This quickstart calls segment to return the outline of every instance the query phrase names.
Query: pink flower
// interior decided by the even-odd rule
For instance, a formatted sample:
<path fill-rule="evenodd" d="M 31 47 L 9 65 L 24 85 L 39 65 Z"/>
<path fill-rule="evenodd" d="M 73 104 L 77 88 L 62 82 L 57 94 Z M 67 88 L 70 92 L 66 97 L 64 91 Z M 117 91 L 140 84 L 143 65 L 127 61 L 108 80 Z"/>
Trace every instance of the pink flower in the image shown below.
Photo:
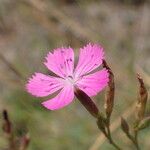
<path fill-rule="evenodd" d="M 89 96 L 93 96 L 95 95 L 107 86 L 109 79 L 109 75 L 107 70 L 103 69 L 99 71 L 93 72 L 96 69 L 102 64 L 102 60 L 104 59 L 104 54 L 103 49 L 100 45 L 96 44 L 87 44 L 86 46 L 80 49 L 80 53 L 78 63 L 76 67 L 74 67 L 74 52 L 72 48 L 61 48 L 55 49 L 53 53 L 49 52 L 46 58 L 45 66 L 59 77 L 49 76 L 51 75 L 45 75 L 41 73 L 35 73 L 29 80 L 26 86 L 27 91 L 33 95 L 38 97 L 42 97 L 47 96 L 56 92 L 59 91 L 59 94 L 55 97 L 49 100 L 43 102 L 42 105 L 46 107 L 47 109 L 54 110 L 59 109 L 67 105 L 73 101 L 74 97 L 74 88 L 76 87 L 83 91 Z"/>

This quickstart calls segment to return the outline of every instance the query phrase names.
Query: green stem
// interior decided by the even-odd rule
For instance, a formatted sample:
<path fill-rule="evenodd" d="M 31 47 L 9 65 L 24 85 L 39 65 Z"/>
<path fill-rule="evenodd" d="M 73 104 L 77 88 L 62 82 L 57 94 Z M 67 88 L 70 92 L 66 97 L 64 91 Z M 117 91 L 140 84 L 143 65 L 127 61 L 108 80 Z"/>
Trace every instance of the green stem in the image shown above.
<path fill-rule="evenodd" d="M 121 150 L 121 149 L 113 140 L 111 136 L 110 127 L 110 125 L 109 120 L 104 120 L 106 119 L 100 116 L 98 119 L 97 123 L 98 127 L 108 140 L 110 144 L 116 148 L 117 150 Z"/>
<path fill-rule="evenodd" d="M 113 140 L 111 135 L 109 121 L 107 125 L 106 124 L 107 132 L 107 139 L 109 140 L 110 144 L 112 144 L 117 150 L 121 150 L 121 149 Z"/>
<path fill-rule="evenodd" d="M 135 133 L 135 137 L 131 136 L 130 133 L 128 134 L 126 134 L 128 138 L 132 141 L 135 146 L 137 150 L 140 150 L 137 139 L 137 133 Z"/>
<path fill-rule="evenodd" d="M 135 145 L 137 149 L 138 150 L 140 150 L 138 142 L 138 131 L 135 131 Z"/>

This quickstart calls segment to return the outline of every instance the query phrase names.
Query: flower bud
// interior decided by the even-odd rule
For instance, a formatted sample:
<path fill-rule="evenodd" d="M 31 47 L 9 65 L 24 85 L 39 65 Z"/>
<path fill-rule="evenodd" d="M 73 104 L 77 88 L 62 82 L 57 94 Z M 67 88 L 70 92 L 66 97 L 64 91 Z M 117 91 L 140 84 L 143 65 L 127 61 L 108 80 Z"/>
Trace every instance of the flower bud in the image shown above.
<path fill-rule="evenodd" d="M 138 121 L 142 120 L 144 117 L 146 107 L 147 97 L 148 99 L 148 94 L 144 84 L 143 80 L 138 73 L 137 77 L 140 85 L 139 90 L 139 94 L 137 103 L 136 108 L 137 112 L 136 110 L 136 116 Z"/>
<path fill-rule="evenodd" d="M 87 112 L 88 110 L 90 114 L 96 118 L 98 118 L 99 114 L 99 111 L 97 107 L 90 97 L 85 93 L 81 90 L 77 88 L 75 88 L 75 94 L 78 99 L 87 110 Z"/>
<path fill-rule="evenodd" d="M 103 67 L 107 69 L 109 73 L 109 78 L 108 87 L 106 89 L 105 99 L 105 103 L 104 107 L 106 112 L 107 117 L 110 118 L 111 114 L 113 110 L 114 102 L 114 94 L 115 90 L 114 77 L 113 73 L 109 66 L 107 64 L 105 60 L 103 60 Z"/>
<path fill-rule="evenodd" d="M 122 117 L 121 118 L 121 127 L 124 132 L 128 135 L 129 135 L 129 126 L 125 119 Z"/>

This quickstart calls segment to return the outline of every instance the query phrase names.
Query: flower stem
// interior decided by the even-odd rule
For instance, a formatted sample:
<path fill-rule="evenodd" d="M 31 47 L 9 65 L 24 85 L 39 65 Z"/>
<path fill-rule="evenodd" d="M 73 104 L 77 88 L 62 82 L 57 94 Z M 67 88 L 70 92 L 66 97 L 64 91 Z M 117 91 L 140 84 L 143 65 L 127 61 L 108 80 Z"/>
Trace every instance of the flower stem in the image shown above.
<path fill-rule="evenodd" d="M 107 139 L 109 140 L 110 144 L 112 144 L 117 150 L 121 150 L 121 149 L 113 140 L 111 135 L 109 121 L 106 126 L 107 130 L 107 135 L 108 135 Z"/>
<path fill-rule="evenodd" d="M 137 150 L 140 150 L 138 143 L 137 136 L 138 133 L 137 132 L 136 130 L 134 134 L 136 135 L 134 136 L 133 137 L 130 133 L 126 133 L 126 135 L 129 139 L 129 140 L 133 141 L 132 142 L 135 146 Z"/>
<path fill-rule="evenodd" d="M 134 137 L 135 141 L 135 145 L 137 149 L 138 150 L 140 150 L 138 142 L 138 131 L 135 131 L 135 139 Z"/>
<path fill-rule="evenodd" d="M 110 144 L 114 146 L 117 150 L 121 150 L 121 149 L 113 140 L 111 136 L 110 127 L 109 121 L 104 118 L 101 116 L 100 116 L 97 121 L 97 123 L 98 127 L 108 140 Z"/>
<path fill-rule="evenodd" d="M 110 141 L 110 145 L 111 143 L 117 150 L 121 150 L 121 149 L 112 139 L 108 141 Z"/>

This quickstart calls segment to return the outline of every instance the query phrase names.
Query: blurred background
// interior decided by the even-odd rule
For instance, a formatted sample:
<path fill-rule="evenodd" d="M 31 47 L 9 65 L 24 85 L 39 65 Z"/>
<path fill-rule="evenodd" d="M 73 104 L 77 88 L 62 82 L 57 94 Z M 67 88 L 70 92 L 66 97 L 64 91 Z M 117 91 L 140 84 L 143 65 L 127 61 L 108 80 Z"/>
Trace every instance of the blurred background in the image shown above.
<path fill-rule="evenodd" d="M 99 43 L 105 48 L 106 58 L 114 73 L 115 77 L 116 89 L 115 104 L 111 122 L 113 125 L 113 137 L 120 146 L 127 150 L 133 150 L 134 146 L 126 137 L 120 128 L 120 119 L 117 118 L 121 115 L 125 116 L 130 124 L 133 126 L 134 114 L 132 107 L 133 103 L 137 101 L 138 86 L 138 82 L 136 78 L 136 73 L 140 73 L 145 82 L 147 89 L 150 90 L 150 6 L 148 0 L 94 0 L 0 0 L 0 111 L 7 109 L 12 122 L 15 133 L 18 137 L 29 132 L 31 140 L 28 150 L 33 150 L 113 150 L 113 147 L 104 138 L 98 129 L 95 121 L 77 100 L 67 107 L 57 111 L 49 111 L 42 107 L 40 103 L 47 98 L 35 98 L 29 95 L 25 90 L 25 84 L 28 78 L 35 72 L 49 73 L 43 64 L 44 58 L 48 51 L 52 51 L 55 48 L 63 46 L 72 46 L 78 54 L 79 48 L 89 42 Z M 139 139 L 142 150 L 150 150 L 150 145 L 149 139 L 150 137 L 150 129 L 146 129 L 140 132 Z M 92 99 L 98 104 L 100 110 L 104 110 L 104 91 Z M 6 149 L 8 143 L 3 133 L 2 129 L 0 129 L 0 150 Z M 146 115 L 150 114 L 150 102 L 148 102 Z M 0 116 L 0 125 L 2 125 L 2 116 Z"/>

